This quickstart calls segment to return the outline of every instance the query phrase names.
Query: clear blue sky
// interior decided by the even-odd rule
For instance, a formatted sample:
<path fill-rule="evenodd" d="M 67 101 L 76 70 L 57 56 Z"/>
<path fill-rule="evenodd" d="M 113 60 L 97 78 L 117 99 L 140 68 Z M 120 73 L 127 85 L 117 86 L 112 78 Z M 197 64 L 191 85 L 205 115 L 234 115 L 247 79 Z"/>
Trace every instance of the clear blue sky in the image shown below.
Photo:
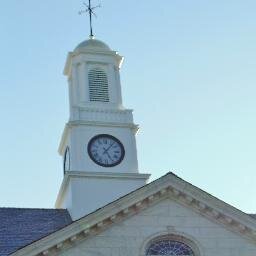
<path fill-rule="evenodd" d="M 141 127 L 137 140 L 140 171 L 152 173 L 152 179 L 159 177 L 169 171 L 173 171 L 186 180 L 244 211 L 256 212 L 256 59 L 256 0 L 216 0 L 212 1 L 194 0 L 171 0 L 156 1 L 150 0 L 131 1 L 101 0 L 102 8 L 97 11 L 98 17 L 95 23 L 95 33 L 98 39 L 102 39 L 126 58 L 121 72 L 124 106 L 134 109 L 135 120 Z M 62 74 L 66 56 L 78 43 L 87 38 L 89 33 L 87 18 L 76 15 L 82 5 L 80 0 L 65 1 L 57 0 L 36 1 L 32 0 L 13 0 L 1 2 L 0 17 L 0 54 L 1 58 L 0 81 L 1 150 L 0 159 L 1 167 L 0 206 L 35 207 L 53 207 L 62 178 L 62 160 L 57 153 L 57 148 L 64 125 L 68 118 L 68 100 L 66 79 Z"/>

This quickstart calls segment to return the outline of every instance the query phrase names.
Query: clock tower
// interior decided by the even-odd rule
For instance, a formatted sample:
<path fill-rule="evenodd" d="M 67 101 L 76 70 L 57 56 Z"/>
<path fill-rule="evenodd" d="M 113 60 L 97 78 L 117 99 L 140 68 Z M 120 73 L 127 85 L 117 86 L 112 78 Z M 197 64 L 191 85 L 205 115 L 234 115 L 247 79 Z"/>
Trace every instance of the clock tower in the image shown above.
<path fill-rule="evenodd" d="M 68 122 L 65 126 L 59 147 L 59 152 L 63 159 L 64 178 L 57 198 L 56 205 L 57 208 L 67 208 L 73 220 L 78 219 L 95 210 L 146 184 L 149 174 L 139 174 L 138 167 L 136 144 L 135 136 L 138 130 L 138 126 L 133 121 L 132 110 L 124 108 L 122 102 L 120 76 L 119 72 L 124 58 L 115 51 L 113 51 L 104 42 L 91 38 L 79 44 L 74 50 L 68 54 L 64 72 L 68 79 L 70 111 L 70 117 Z"/>

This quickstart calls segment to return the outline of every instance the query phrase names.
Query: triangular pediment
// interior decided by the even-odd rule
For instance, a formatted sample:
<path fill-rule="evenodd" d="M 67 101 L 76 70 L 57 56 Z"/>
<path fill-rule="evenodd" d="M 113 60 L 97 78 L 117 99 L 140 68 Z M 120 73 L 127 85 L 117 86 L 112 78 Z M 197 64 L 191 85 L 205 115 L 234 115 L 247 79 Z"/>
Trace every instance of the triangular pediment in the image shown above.
<path fill-rule="evenodd" d="M 23 248 L 12 255 L 20 256 L 23 255 L 54 255 L 85 240 L 109 229 L 117 223 L 124 222 L 137 216 L 141 213 L 153 209 L 163 211 L 161 204 L 166 203 L 177 210 L 180 208 L 191 212 L 191 215 L 199 216 L 204 219 L 221 227 L 246 239 L 256 242 L 256 220 L 248 215 L 203 191 L 196 187 L 181 179 L 171 172 L 164 176 L 135 191 L 76 221 L 64 228 L 34 243 Z"/>

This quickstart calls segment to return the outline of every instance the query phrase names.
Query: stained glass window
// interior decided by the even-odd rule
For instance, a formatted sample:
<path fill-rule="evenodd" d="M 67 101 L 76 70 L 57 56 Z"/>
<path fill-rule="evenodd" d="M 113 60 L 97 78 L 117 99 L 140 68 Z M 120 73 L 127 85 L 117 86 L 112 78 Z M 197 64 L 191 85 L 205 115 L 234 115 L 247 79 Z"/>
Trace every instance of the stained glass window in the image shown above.
<path fill-rule="evenodd" d="M 147 256 L 154 255 L 161 255 L 180 256 L 194 256 L 194 254 L 192 250 L 189 246 L 184 243 L 177 241 L 166 239 L 162 240 L 161 240 L 153 242 L 149 247 L 146 254 Z"/>

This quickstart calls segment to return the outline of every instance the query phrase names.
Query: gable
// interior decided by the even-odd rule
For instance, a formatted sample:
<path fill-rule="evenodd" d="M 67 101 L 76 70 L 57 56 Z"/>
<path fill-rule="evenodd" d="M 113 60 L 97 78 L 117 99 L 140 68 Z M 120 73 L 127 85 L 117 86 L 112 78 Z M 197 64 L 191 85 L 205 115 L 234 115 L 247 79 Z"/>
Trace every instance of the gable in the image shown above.
<path fill-rule="evenodd" d="M 187 228 L 193 229 L 193 232 L 200 230 L 199 224 L 204 224 L 206 227 L 213 223 L 218 226 L 213 227 L 207 231 L 212 237 L 214 233 L 208 231 L 217 229 L 221 226 L 224 231 L 229 231 L 229 234 L 235 234 L 250 245 L 256 243 L 256 220 L 248 215 L 223 202 L 190 184 L 171 173 L 170 173 L 133 192 L 76 221 L 63 229 L 44 238 L 12 254 L 17 256 L 50 255 L 59 255 L 71 248 L 70 250 L 78 250 L 78 245 L 84 242 L 88 242 L 104 232 L 113 228 L 116 224 L 123 223 L 133 218 L 140 218 L 140 213 L 150 211 L 156 206 L 154 213 L 149 216 L 144 215 L 139 223 L 145 223 L 152 226 L 165 226 L 165 230 L 169 232 L 174 228 L 173 233 L 176 227 L 167 222 L 175 218 L 176 222 L 186 223 L 185 218 L 189 218 L 194 220 Z M 171 206 L 168 206 L 169 215 L 165 216 L 160 216 L 167 213 L 161 209 L 165 207 L 159 204 L 165 201 L 176 205 L 171 212 Z M 184 215 L 184 209 L 190 210 L 188 216 Z M 159 216 L 164 224 L 159 223 Z M 200 219 L 195 217 L 193 214 L 202 218 Z M 170 215 L 172 211 L 176 216 Z M 175 221 L 177 227 L 180 227 Z M 138 229 L 141 230 L 140 224 Z M 160 211 L 157 215 L 156 211 Z M 179 215 L 179 210 L 182 211 Z M 133 229 L 132 232 L 137 232 Z"/>
<path fill-rule="evenodd" d="M 110 228 L 83 241 L 77 244 L 68 250 L 58 253 L 62 256 L 79 255 L 96 255 L 100 256 L 129 255 L 145 255 L 146 248 L 149 241 L 159 236 L 164 236 L 169 235 L 173 237 L 177 236 L 181 236 L 193 242 L 197 248 L 200 255 L 240 255 L 247 256 L 256 255 L 256 246 L 254 242 L 249 241 L 237 233 L 235 233 L 223 226 L 205 217 L 191 209 L 170 198 L 166 198 L 157 202 L 148 208 L 136 214 L 131 216 L 126 220 L 114 223 Z"/>

